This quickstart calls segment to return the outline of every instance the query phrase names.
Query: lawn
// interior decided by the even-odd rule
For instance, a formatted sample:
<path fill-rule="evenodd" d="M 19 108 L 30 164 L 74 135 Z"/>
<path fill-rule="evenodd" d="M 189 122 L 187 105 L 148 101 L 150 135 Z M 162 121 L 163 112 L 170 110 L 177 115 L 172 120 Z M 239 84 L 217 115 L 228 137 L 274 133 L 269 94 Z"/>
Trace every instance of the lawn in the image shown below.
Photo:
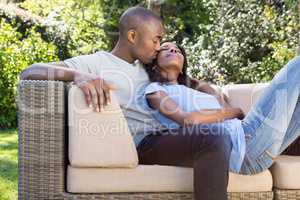
<path fill-rule="evenodd" d="M 18 153 L 18 139 L 17 130 L 0 130 L 0 200 L 12 200 L 17 199 L 17 180 L 18 175 L 17 171 Z"/>

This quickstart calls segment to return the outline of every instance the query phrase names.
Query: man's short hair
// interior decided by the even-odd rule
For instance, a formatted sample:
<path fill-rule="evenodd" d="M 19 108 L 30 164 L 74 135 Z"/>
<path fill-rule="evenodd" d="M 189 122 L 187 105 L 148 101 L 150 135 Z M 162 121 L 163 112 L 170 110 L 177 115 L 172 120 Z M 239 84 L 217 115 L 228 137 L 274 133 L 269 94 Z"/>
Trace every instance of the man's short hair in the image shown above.
<path fill-rule="evenodd" d="M 135 29 L 140 25 L 150 20 L 155 20 L 161 23 L 163 22 L 160 16 L 159 16 L 153 12 L 152 11 L 140 6 L 136 6 L 128 9 L 121 15 L 119 22 L 119 30 L 120 36 L 121 36 L 127 33 L 127 31 L 131 29 Z"/>

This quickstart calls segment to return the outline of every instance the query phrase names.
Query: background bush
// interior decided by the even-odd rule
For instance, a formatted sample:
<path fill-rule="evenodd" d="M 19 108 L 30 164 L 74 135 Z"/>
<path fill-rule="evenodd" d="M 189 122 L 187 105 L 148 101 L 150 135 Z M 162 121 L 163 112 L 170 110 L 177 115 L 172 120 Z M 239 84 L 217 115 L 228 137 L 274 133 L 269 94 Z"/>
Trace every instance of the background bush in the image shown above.
<path fill-rule="evenodd" d="M 16 85 L 18 81 L 18 77 L 22 69 L 33 63 L 40 62 L 46 62 L 58 60 L 58 58 L 55 54 L 57 49 L 53 44 L 43 41 L 40 34 L 36 32 L 33 28 L 27 32 L 24 36 L 17 31 L 16 30 L 19 25 L 15 24 L 11 25 L 0 19 L 0 65 L 1 69 L 0 76 L 0 89 L 1 93 L 0 98 L 0 129 L 16 126 L 16 107 L 15 103 Z"/>
<path fill-rule="evenodd" d="M 258 1 L 230 0 L 156 0 L 161 6 L 161 14 L 164 20 L 167 31 L 166 38 L 175 40 L 186 48 L 190 65 L 189 73 L 195 77 L 221 85 L 229 83 L 244 83 L 263 82 L 271 80 L 275 73 L 295 55 L 298 46 L 299 28 L 297 9 L 297 0 L 262 0 Z M 15 91 L 19 73 L 25 68 L 33 63 L 60 60 L 79 55 L 92 53 L 98 50 L 110 50 L 116 42 L 118 34 L 118 20 L 122 12 L 131 6 L 140 5 L 147 6 L 148 1 L 144 0 L 38 0 L 18 0 L 18 6 L 28 11 L 41 19 L 38 23 L 28 24 L 25 19 L 9 18 L 0 14 L 1 25 L 0 30 L 0 87 L 1 91 L 0 102 L 0 128 L 16 127 L 16 108 L 14 103 Z"/>
<path fill-rule="evenodd" d="M 228 0 L 165 0 L 161 5 L 161 14 L 164 20 L 167 31 L 166 38 L 175 40 L 186 47 L 189 57 L 190 68 L 189 72 L 192 76 L 221 85 L 229 83 L 244 83 L 263 82 L 271 80 L 275 73 L 295 55 L 298 46 L 299 30 L 299 22 L 297 8 L 297 0 L 262 0 L 258 1 Z M 116 42 L 118 29 L 117 28 L 118 20 L 122 12 L 132 5 L 147 5 L 147 1 L 139 0 L 102 0 L 98 1 L 90 0 L 85 1 L 63 0 L 52 0 L 45 2 L 37 0 L 27 0 L 20 5 L 40 16 L 47 18 L 52 23 L 62 24 L 69 38 L 67 48 L 69 56 L 91 53 L 99 49 L 110 50 Z"/>
<path fill-rule="evenodd" d="M 297 10 L 297 1 L 282 1 L 280 5 L 262 1 L 233 1 L 227 0 L 216 4 L 213 23 L 205 26 L 207 34 L 200 34 L 192 38 L 187 38 L 183 41 L 184 45 L 188 50 L 189 59 L 191 66 L 190 73 L 198 78 L 213 82 L 221 85 L 229 83 L 252 83 L 269 81 L 280 68 L 296 55 L 296 50 L 298 46 L 299 32 L 299 22 Z"/>
<path fill-rule="evenodd" d="M 52 30 L 59 27 L 59 32 L 63 38 L 67 38 L 64 42 L 68 52 L 67 55 L 70 57 L 82 54 L 88 54 L 100 50 L 108 50 L 112 48 L 117 38 L 118 34 L 117 26 L 119 17 L 120 17 L 121 13 L 129 7 L 137 5 L 138 1 L 118 0 L 86 0 L 82 1 L 70 0 L 51 0 L 47 1 L 33 0 L 25 0 L 20 6 L 45 19 L 45 23 L 48 27 L 45 31 L 56 32 Z"/>

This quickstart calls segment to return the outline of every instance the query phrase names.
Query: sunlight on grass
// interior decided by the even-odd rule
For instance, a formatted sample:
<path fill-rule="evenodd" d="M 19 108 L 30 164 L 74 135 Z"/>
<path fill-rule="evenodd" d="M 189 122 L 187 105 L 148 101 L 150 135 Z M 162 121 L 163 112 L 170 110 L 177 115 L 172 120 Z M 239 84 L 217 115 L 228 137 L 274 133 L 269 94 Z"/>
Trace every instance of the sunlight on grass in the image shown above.
<path fill-rule="evenodd" d="M 17 167 L 18 145 L 18 141 L 17 130 L 8 130 L 2 131 L 1 129 L 0 134 L 0 192 L 0 200 L 12 200 L 17 199 L 17 178 L 18 180 Z"/>

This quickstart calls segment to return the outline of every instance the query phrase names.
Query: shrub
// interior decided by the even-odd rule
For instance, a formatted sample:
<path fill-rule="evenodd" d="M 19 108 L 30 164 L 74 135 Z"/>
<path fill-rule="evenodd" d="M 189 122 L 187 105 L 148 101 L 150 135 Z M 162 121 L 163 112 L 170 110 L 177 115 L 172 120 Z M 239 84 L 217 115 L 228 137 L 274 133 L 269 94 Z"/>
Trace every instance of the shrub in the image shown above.
<path fill-rule="evenodd" d="M 111 39 L 107 37 L 105 30 L 106 29 L 103 11 L 103 1 L 98 1 L 88 0 L 84 1 L 64 0 L 51 0 L 47 1 L 33 0 L 25 0 L 20 6 L 41 17 L 44 18 L 48 28 L 46 31 L 51 32 L 57 31 L 55 27 L 60 27 L 61 32 L 67 40 L 64 41 L 68 54 L 66 55 L 74 56 L 92 53 L 98 50 L 107 50 L 111 45 Z"/>
<path fill-rule="evenodd" d="M 16 86 L 19 80 L 19 75 L 22 70 L 28 66 L 34 63 L 41 62 L 46 62 L 58 60 L 58 57 L 56 56 L 57 50 L 55 46 L 42 40 L 40 34 L 36 32 L 33 28 L 27 32 L 25 37 L 16 30 L 17 24 L 13 27 L 13 26 L 0 19 L 0 68 L 1 66 L 0 75 L 0 89 L 1 93 L 0 98 L 0 129 L 14 127 L 16 127 L 16 106 L 15 102 Z"/>
<path fill-rule="evenodd" d="M 187 38 L 182 42 L 187 49 L 190 63 L 193 67 L 189 70 L 191 74 L 199 78 L 219 84 L 234 83 L 248 83 L 269 81 L 280 68 L 295 56 L 298 45 L 299 32 L 298 34 L 299 26 L 297 12 L 297 4 L 295 0 L 289 4 L 282 4 L 280 10 L 274 5 L 268 4 L 262 1 L 258 3 L 255 1 L 237 1 L 227 0 L 219 3 L 216 9 L 217 16 L 211 25 L 207 26 L 208 34 L 198 35 L 195 40 Z"/>
<path fill-rule="evenodd" d="M 299 28 L 296 0 L 272 0 L 260 1 L 226 0 L 221 1 L 215 0 L 162 0 L 157 2 L 162 3 L 162 13 L 168 33 L 166 38 L 175 40 L 186 48 L 190 65 L 189 73 L 194 77 L 222 85 L 229 83 L 246 83 L 270 81 L 276 72 L 295 55 L 298 44 Z M 0 87 L 1 91 L 0 102 L 0 128 L 14 126 L 16 117 L 14 101 L 15 88 L 20 71 L 32 63 L 53 61 L 59 59 L 65 59 L 70 56 L 93 53 L 98 50 L 111 50 L 118 36 L 117 24 L 121 13 L 129 7 L 137 5 L 146 5 L 148 1 L 144 0 L 88 0 L 84 1 L 66 0 L 50 0 L 46 1 L 34 0 L 25 0 L 20 6 L 41 17 L 45 21 L 38 27 L 32 25 L 22 29 L 18 23 L 12 21 L 9 24 L 1 20 L 0 43 Z"/>

